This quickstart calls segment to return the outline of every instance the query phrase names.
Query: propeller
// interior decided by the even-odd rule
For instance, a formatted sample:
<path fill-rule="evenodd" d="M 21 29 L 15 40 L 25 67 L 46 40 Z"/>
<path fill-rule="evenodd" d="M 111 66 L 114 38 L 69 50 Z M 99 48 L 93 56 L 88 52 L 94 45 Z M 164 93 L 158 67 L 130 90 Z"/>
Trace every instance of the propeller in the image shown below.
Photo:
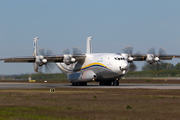
<path fill-rule="evenodd" d="M 151 71 L 157 71 L 157 73 L 161 72 L 168 67 L 169 64 L 165 63 L 159 59 L 162 58 L 160 57 L 167 56 L 166 51 L 164 48 L 160 47 L 158 53 L 159 54 L 156 54 L 155 49 L 155 47 L 150 48 L 147 52 L 147 57 L 145 65 L 145 67 Z"/>
<path fill-rule="evenodd" d="M 131 46 L 129 46 L 122 49 L 122 51 L 126 54 L 122 55 L 124 54 L 121 55 L 125 56 L 126 59 L 129 63 L 129 72 L 135 72 L 137 70 L 137 66 L 133 63 L 133 56 L 132 58 L 133 52 L 133 47 Z M 137 55 L 141 56 L 141 54 L 139 50 L 135 55 Z"/>
<path fill-rule="evenodd" d="M 137 70 L 137 66 L 133 63 L 130 63 L 129 66 L 129 71 L 132 72 L 136 71 Z"/>
<path fill-rule="evenodd" d="M 62 52 L 64 56 L 64 60 L 63 60 L 66 65 L 70 68 L 73 69 L 74 68 L 74 64 L 72 64 L 76 62 L 75 55 L 82 54 L 82 52 L 79 48 L 75 47 L 73 47 L 71 51 L 69 48 L 66 49 Z"/>
<path fill-rule="evenodd" d="M 79 48 L 75 47 L 73 47 L 71 53 L 70 50 L 71 49 L 67 48 L 61 53 L 66 54 L 71 54 L 72 52 L 73 55 L 82 54 L 82 52 Z"/>
<path fill-rule="evenodd" d="M 43 56 L 42 62 L 43 64 L 39 66 L 38 70 L 39 68 L 38 72 L 41 73 L 46 73 L 44 74 L 52 73 L 52 71 L 53 71 L 55 67 L 55 63 L 48 63 L 48 60 L 46 59 L 44 59 L 44 57 L 54 55 L 53 51 L 52 51 L 49 49 L 41 48 L 43 49 L 39 49 L 38 51 L 39 55 L 38 53 L 39 56 Z"/>
<path fill-rule="evenodd" d="M 133 51 L 133 46 L 129 46 L 124 48 L 123 47 L 122 51 L 130 56 L 132 55 Z"/>

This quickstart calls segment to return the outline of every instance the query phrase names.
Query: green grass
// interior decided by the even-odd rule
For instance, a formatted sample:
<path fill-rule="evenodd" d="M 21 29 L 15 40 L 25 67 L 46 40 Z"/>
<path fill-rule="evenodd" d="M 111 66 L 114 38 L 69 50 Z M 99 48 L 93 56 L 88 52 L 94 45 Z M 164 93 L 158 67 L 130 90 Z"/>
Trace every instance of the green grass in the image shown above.
<path fill-rule="evenodd" d="M 94 89 L 62 88 L 56 88 L 55 93 L 50 93 L 49 89 L 21 90 L 0 90 L 0 120 L 34 120 L 88 120 L 108 120 L 110 119 L 115 120 L 124 119 L 126 120 L 131 119 L 135 120 L 144 119 L 176 119 L 180 118 L 180 90 L 160 90 L 138 89 L 115 89 L 117 88 L 109 89 Z"/>

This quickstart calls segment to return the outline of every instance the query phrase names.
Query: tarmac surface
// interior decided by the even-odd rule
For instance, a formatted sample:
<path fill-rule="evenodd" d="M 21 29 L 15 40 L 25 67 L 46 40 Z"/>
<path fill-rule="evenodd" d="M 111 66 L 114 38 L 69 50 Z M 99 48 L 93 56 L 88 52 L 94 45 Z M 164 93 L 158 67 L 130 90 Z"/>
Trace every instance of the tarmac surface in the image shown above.
<path fill-rule="evenodd" d="M 97 84 L 88 83 L 88 85 L 86 86 L 71 86 L 71 84 L 65 83 L 67 84 L 53 83 L 55 84 L 51 83 L 15 83 L 4 82 L 0 83 L 0 89 L 25 89 L 42 88 L 111 88 L 128 89 L 133 89 L 137 88 L 144 89 L 180 89 L 180 84 L 138 84 L 140 83 L 136 84 L 121 84 L 118 86 L 100 86 Z"/>

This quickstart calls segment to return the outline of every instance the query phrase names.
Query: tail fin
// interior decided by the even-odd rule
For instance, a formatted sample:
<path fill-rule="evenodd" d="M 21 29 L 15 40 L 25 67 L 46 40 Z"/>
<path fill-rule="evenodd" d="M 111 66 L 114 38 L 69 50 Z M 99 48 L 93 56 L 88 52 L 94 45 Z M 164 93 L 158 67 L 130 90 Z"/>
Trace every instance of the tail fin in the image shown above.
<path fill-rule="evenodd" d="M 87 37 L 87 46 L 86 53 L 92 53 L 92 48 L 91 39 L 94 37 L 90 36 L 92 37 Z"/>
<path fill-rule="evenodd" d="M 38 39 L 40 38 L 36 37 L 33 39 L 33 55 L 36 56 L 38 55 Z"/>

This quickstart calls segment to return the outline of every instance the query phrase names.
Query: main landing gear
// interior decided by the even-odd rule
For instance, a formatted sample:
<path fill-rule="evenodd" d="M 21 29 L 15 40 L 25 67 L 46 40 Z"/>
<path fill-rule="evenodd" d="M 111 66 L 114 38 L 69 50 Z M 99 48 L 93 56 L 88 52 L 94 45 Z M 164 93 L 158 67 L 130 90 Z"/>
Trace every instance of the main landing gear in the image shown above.
<path fill-rule="evenodd" d="M 114 86 L 119 86 L 119 80 L 115 80 L 117 79 L 113 80 L 104 80 L 99 82 L 100 87 L 102 85 L 109 86 L 113 85 Z"/>
<path fill-rule="evenodd" d="M 86 86 L 87 84 L 87 82 L 72 82 L 72 86 Z"/>

